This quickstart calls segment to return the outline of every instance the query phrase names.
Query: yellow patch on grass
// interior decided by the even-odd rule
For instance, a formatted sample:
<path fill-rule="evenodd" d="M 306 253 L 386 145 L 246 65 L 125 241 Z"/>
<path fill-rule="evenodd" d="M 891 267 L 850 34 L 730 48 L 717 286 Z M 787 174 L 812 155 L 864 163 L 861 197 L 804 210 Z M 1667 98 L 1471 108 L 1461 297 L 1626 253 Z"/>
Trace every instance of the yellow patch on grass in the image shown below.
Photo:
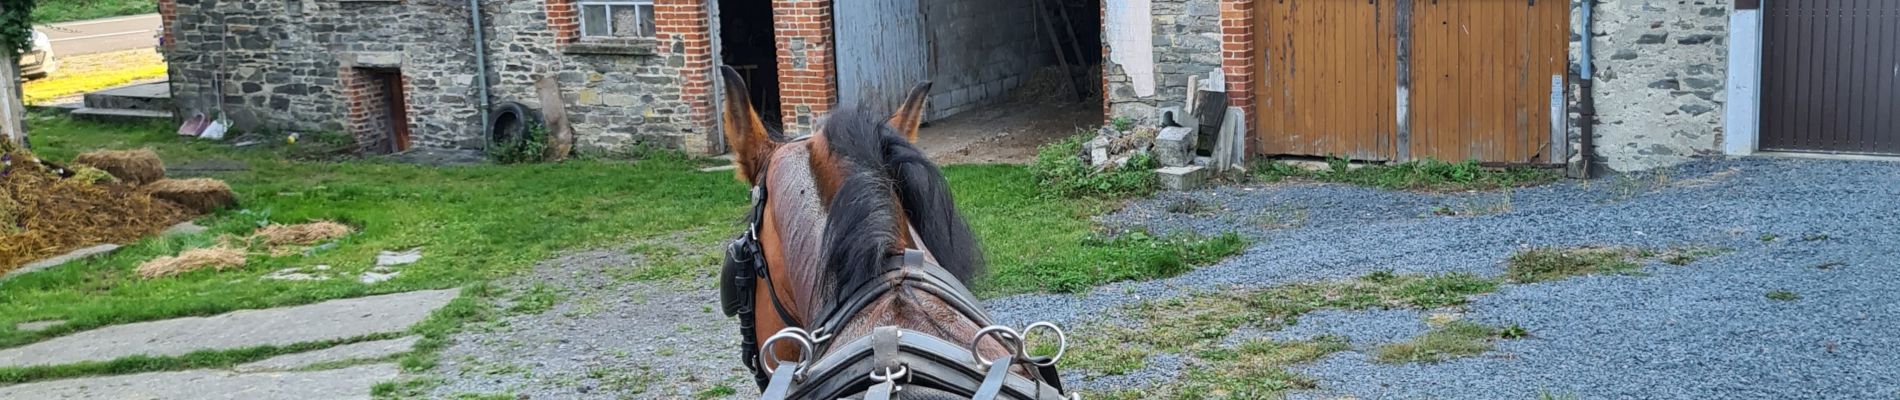
<path fill-rule="evenodd" d="M 177 256 L 160 257 L 146 262 L 137 267 L 137 272 L 141 277 L 150 278 L 155 278 L 185 273 L 207 268 L 222 270 L 243 266 L 246 261 L 244 251 L 233 247 L 219 246 L 210 248 L 186 250 Z"/>

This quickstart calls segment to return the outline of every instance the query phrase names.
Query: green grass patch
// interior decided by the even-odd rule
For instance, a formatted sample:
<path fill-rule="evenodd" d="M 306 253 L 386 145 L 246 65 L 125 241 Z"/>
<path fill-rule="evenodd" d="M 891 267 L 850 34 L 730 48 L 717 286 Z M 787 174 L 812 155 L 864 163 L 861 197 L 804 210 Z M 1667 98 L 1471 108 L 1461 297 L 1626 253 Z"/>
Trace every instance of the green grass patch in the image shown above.
<path fill-rule="evenodd" d="M 1502 329 L 1465 321 L 1451 321 L 1407 342 L 1386 344 L 1379 346 L 1374 357 L 1376 361 L 1383 363 L 1435 363 L 1457 358 L 1479 355 L 1493 348 L 1493 341 L 1504 333 Z"/>
<path fill-rule="evenodd" d="M 1072 198 L 1121 198 L 1151 194 L 1158 187 L 1158 179 L 1153 171 L 1158 166 L 1148 154 L 1137 154 L 1125 165 L 1098 170 L 1080 157 L 1084 152 L 1084 143 L 1090 139 L 1093 129 L 1082 134 L 1040 147 L 1034 163 L 1029 167 L 1039 184 L 1041 191 L 1054 196 Z"/>
<path fill-rule="evenodd" d="M 1778 289 L 1766 293 L 1765 297 L 1771 300 L 1780 301 L 1794 301 L 1801 298 L 1800 294 L 1784 289 Z"/>
<path fill-rule="evenodd" d="M 1347 159 L 1330 159 L 1328 168 L 1320 170 L 1309 170 L 1290 164 L 1268 160 L 1256 163 L 1254 169 L 1254 178 L 1262 181 L 1277 182 L 1291 179 L 1338 183 L 1393 190 L 1451 191 L 1492 190 L 1539 185 L 1555 181 L 1560 176 L 1553 170 L 1529 168 L 1486 168 L 1473 161 L 1458 163 L 1424 160 L 1388 165 L 1377 165 L 1353 168 Z"/>
<path fill-rule="evenodd" d="M 147 0 L 39 0 L 33 8 L 31 20 L 37 24 L 45 24 L 141 14 L 157 12 L 156 2 Z M 150 37 L 140 37 L 131 40 L 151 40 L 155 46 L 157 41 Z"/>
<path fill-rule="evenodd" d="M 716 271 L 720 241 L 741 230 L 748 190 L 729 174 L 696 172 L 706 161 L 672 153 L 646 152 L 638 160 L 577 159 L 555 164 L 491 165 L 437 167 L 402 164 L 379 159 L 323 160 L 334 150 L 328 140 L 307 140 L 237 149 L 221 144 L 179 138 L 162 124 L 127 125 L 78 122 L 44 114 L 29 118 L 37 153 L 50 160 L 69 160 L 81 151 L 153 147 L 174 168 L 201 162 L 244 165 L 246 170 L 213 173 L 233 186 L 243 207 L 198 219 L 211 230 L 199 235 L 144 239 L 112 254 L 13 278 L 0 287 L 0 349 L 103 326 L 417 290 L 463 287 L 526 271 L 535 263 L 565 250 L 634 244 L 646 262 L 626 280 L 703 280 Z M 1239 235 L 1164 236 L 1130 233 L 1109 237 L 1099 233 L 1089 217 L 1107 204 L 1100 200 L 1058 198 L 1039 195 L 1039 183 L 1026 168 L 1010 166 L 950 166 L 944 169 L 962 212 L 985 247 L 990 273 L 974 285 L 984 297 L 1041 291 L 1074 292 L 1107 282 L 1167 277 L 1239 252 L 1247 244 Z M 158 256 L 211 245 L 219 234 L 245 235 L 262 224 L 336 220 L 359 229 L 323 251 L 277 256 L 253 256 L 242 269 L 201 271 L 159 279 L 142 279 L 132 272 L 137 264 Z M 345 279 L 372 267 L 378 251 L 423 248 L 422 260 L 402 267 L 397 278 L 370 286 L 353 279 L 282 281 L 259 279 L 274 270 L 325 265 Z M 37 333 L 16 330 L 18 322 L 66 319 L 65 324 Z M 468 318 L 501 311 L 471 306 L 457 312 Z M 552 304 L 534 293 L 523 312 Z M 419 358 L 404 365 L 428 365 Z"/>
<path fill-rule="evenodd" d="M 1558 280 L 1576 276 L 1596 274 L 1624 274 L 1634 272 L 1642 267 L 1637 262 L 1646 252 L 1625 248 L 1586 247 L 1569 249 L 1553 248 L 1539 248 L 1522 251 L 1513 255 L 1507 262 L 1507 277 L 1514 283 L 1529 283 Z"/>

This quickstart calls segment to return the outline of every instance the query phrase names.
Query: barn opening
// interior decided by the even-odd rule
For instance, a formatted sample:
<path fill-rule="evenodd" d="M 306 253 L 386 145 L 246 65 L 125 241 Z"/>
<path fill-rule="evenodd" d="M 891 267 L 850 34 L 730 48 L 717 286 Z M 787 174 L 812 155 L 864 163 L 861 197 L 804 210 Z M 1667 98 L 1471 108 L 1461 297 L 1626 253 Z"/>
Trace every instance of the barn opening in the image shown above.
<path fill-rule="evenodd" d="M 755 1 L 733 0 L 718 0 L 718 30 L 722 64 L 734 68 L 746 82 L 752 105 L 759 113 L 763 122 L 777 130 L 782 125 L 778 62 L 777 39 L 773 20 L 774 12 L 771 6 Z"/>
<path fill-rule="evenodd" d="M 933 82 L 920 145 L 936 161 L 948 163 L 1028 162 L 1038 146 L 1065 138 L 1101 123 L 1101 0 L 969 0 L 947 1 L 911 0 L 865 0 L 834 9 L 839 103 L 894 109 L 913 86 L 925 80 Z"/>

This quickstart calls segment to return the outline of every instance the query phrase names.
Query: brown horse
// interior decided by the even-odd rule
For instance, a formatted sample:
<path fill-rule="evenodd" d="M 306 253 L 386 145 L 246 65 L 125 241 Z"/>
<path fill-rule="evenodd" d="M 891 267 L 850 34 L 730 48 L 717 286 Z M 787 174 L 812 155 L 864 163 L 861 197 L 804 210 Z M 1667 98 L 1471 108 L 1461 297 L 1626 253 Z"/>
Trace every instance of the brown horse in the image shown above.
<path fill-rule="evenodd" d="M 963 285 L 984 268 L 979 246 L 957 211 L 948 186 L 938 167 L 914 146 L 930 84 L 926 82 L 911 91 L 902 106 L 889 116 L 842 106 L 818 123 L 810 137 L 791 139 L 769 130 L 751 107 L 744 84 L 731 69 L 721 69 L 725 84 L 724 134 L 733 151 L 739 179 L 753 185 L 754 203 L 751 230 L 734 243 L 722 285 L 728 314 L 740 315 L 746 360 L 771 398 L 771 370 L 796 367 L 794 388 L 781 390 L 779 396 L 834 398 L 913 371 L 916 378 L 944 380 L 956 366 L 906 364 L 893 355 L 922 346 L 915 332 L 981 355 L 953 361 L 986 375 L 990 361 L 1015 356 L 1008 370 L 1013 383 L 1033 382 L 1011 398 L 1047 398 L 1048 388 L 1060 391 L 1049 368 L 1028 360 L 1017 331 L 987 326 L 988 319 Z M 826 385 L 810 382 L 835 378 L 813 369 L 858 350 L 881 378 Z M 980 388 L 936 388 L 908 379 L 899 381 L 920 387 L 912 395 L 938 390 L 970 396 Z"/>

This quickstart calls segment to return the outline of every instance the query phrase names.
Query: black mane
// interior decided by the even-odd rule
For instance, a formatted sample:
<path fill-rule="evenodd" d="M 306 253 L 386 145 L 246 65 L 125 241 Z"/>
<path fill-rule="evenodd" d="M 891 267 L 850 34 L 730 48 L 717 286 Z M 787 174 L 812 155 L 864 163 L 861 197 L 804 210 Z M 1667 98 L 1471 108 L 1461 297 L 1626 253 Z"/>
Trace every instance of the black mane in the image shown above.
<path fill-rule="evenodd" d="M 898 235 L 908 234 L 895 230 L 896 211 L 900 206 L 925 245 L 941 266 L 965 284 L 984 268 L 980 249 L 971 231 L 956 210 L 950 189 L 939 168 L 879 116 L 884 114 L 864 110 L 840 109 L 828 117 L 823 127 L 830 152 L 839 159 L 843 177 L 838 192 L 830 203 L 823 247 L 833 299 L 841 298 L 843 291 L 877 278 L 893 265 L 889 262 L 894 250 L 898 250 Z"/>

